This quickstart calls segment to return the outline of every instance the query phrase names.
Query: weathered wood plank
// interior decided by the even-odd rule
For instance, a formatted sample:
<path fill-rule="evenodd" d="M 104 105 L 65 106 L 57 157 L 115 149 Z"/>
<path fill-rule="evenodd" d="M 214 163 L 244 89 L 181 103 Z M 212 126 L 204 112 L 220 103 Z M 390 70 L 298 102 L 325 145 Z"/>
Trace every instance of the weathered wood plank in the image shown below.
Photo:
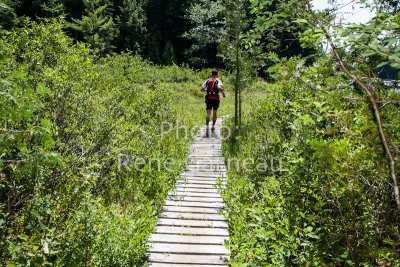
<path fill-rule="evenodd" d="M 211 193 L 218 194 L 218 190 L 216 189 L 206 189 L 202 188 L 204 189 L 198 188 L 188 188 L 178 187 L 174 189 L 176 190 L 174 191 L 181 192 L 190 192 L 207 193 Z"/>
<path fill-rule="evenodd" d="M 148 266 L 150 267 L 221 267 L 221 265 L 207 264 L 208 265 L 200 264 L 183 264 L 165 263 L 153 263 Z"/>
<path fill-rule="evenodd" d="M 218 151 L 212 150 L 206 151 L 198 149 L 196 150 L 194 150 L 190 151 L 190 155 L 199 156 L 205 156 L 209 157 L 216 156 L 223 156 L 222 151 Z"/>
<path fill-rule="evenodd" d="M 190 207 L 172 206 L 164 206 L 163 209 L 163 211 L 170 212 L 178 212 L 197 213 L 205 213 L 218 214 L 220 209 L 218 208 L 208 208 L 194 207 Z"/>
<path fill-rule="evenodd" d="M 228 229 L 228 224 L 224 221 L 201 220 L 197 220 L 179 219 L 173 219 L 161 218 L 158 223 L 159 226 L 181 226 L 196 227 L 217 228 L 221 228 Z"/>
<path fill-rule="evenodd" d="M 226 180 L 226 178 L 225 177 L 215 176 L 203 176 L 185 175 L 181 175 L 183 176 L 178 176 L 176 180 L 179 181 L 183 181 L 191 179 L 194 180 L 209 181 Z"/>
<path fill-rule="evenodd" d="M 226 174 L 220 173 L 196 173 L 184 172 L 186 173 L 182 173 L 177 177 L 181 177 L 198 178 L 212 178 L 219 179 L 217 178 L 223 179 L 227 179 Z"/>
<path fill-rule="evenodd" d="M 203 184 L 214 184 L 219 180 L 216 178 L 203 178 L 200 177 L 196 178 L 186 178 L 177 180 L 177 183 L 182 183 Z"/>
<path fill-rule="evenodd" d="M 177 264 L 183 263 L 188 264 L 200 264 L 205 265 L 203 264 L 225 265 L 229 257 L 225 256 L 213 255 L 201 255 L 179 254 L 157 253 L 151 253 L 149 256 L 149 260 L 152 262 L 158 262 L 168 264 L 170 263 Z"/>
<path fill-rule="evenodd" d="M 190 150 L 188 151 L 195 151 L 218 152 L 222 152 L 222 146 L 216 143 L 212 144 L 200 144 L 196 143 L 192 145 Z"/>
<path fill-rule="evenodd" d="M 192 171 L 205 172 L 217 172 L 222 171 L 226 172 L 227 170 L 225 166 L 223 165 L 216 165 L 212 166 L 204 165 L 187 165 L 185 169 L 186 170 Z"/>
<path fill-rule="evenodd" d="M 187 183 L 191 182 L 195 183 L 202 182 L 216 182 L 218 181 L 227 182 L 227 180 L 226 178 L 214 177 L 207 177 L 185 176 L 181 176 L 175 181 L 179 182 L 183 182 Z"/>
<path fill-rule="evenodd" d="M 200 155 L 194 155 L 192 154 L 188 156 L 188 159 L 191 160 L 207 161 L 209 160 L 220 161 L 224 161 L 224 157 L 222 156 L 210 156 L 212 157 L 208 156 Z"/>
<path fill-rule="evenodd" d="M 186 244 L 166 243 L 153 243 L 150 248 L 150 252 L 160 253 L 183 254 L 207 255 L 225 255 L 230 252 L 223 246 L 219 245 L 213 245 L 191 244 Z"/>
<path fill-rule="evenodd" d="M 176 183 L 183 184 L 202 184 L 215 185 L 220 183 L 225 184 L 227 184 L 227 181 L 223 179 L 217 179 L 200 177 L 196 177 L 194 178 L 190 178 L 177 180 Z"/>
<path fill-rule="evenodd" d="M 192 213 L 172 212 L 163 212 L 158 216 L 161 218 L 181 219 L 200 220 L 218 220 L 222 221 L 226 220 L 224 216 L 220 214 L 212 214 L 196 213 Z"/>
<path fill-rule="evenodd" d="M 216 172 L 204 171 L 200 172 L 196 171 L 191 171 L 187 170 L 180 174 L 180 176 L 198 177 L 202 177 L 217 178 L 226 178 L 226 172 Z"/>
<path fill-rule="evenodd" d="M 218 209 L 226 207 L 225 206 L 225 204 L 220 202 L 221 203 L 213 202 L 196 202 L 182 201 L 166 200 L 165 202 L 165 206 L 169 206 L 186 207 L 190 207 L 209 208 L 214 208 Z"/>
<path fill-rule="evenodd" d="M 216 187 L 216 185 L 214 184 L 202 184 L 186 183 L 177 183 L 176 185 L 177 189 L 178 187 L 187 188 L 202 188 L 202 189 L 206 188 L 211 189 L 215 189 Z"/>
<path fill-rule="evenodd" d="M 221 197 L 219 193 L 210 193 L 192 192 L 172 192 L 174 191 L 170 192 L 169 196 L 174 197 L 186 197 L 184 196 L 193 197 L 204 197 L 217 198 L 221 198 Z"/>
<path fill-rule="evenodd" d="M 190 166 L 206 166 L 210 168 L 219 167 L 224 167 L 226 166 L 225 163 L 221 162 L 208 162 L 204 160 L 205 161 L 199 161 L 195 162 L 193 161 L 189 161 L 187 164 Z"/>
<path fill-rule="evenodd" d="M 214 245 L 224 245 L 225 240 L 228 240 L 228 238 L 223 236 L 197 236 L 185 235 L 163 234 L 153 234 L 150 239 L 149 241 L 155 243 L 155 242 L 162 243 L 171 243 L 192 244 Z"/>
<path fill-rule="evenodd" d="M 177 201 L 197 202 L 203 202 L 210 203 L 208 202 L 219 203 L 223 204 L 223 199 L 220 197 L 199 196 L 186 196 L 182 195 L 180 196 L 168 196 L 167 198 L 168 200 Z"/>
<path fill-rule="evenodd" d="M 196 171 L 196 170 L 205 171 L 210 171 L 212 172 L 217 171 L 215 172 L 225 171 L 226 173 L 226 166 L 221 164 L 213 164 L 215 165 L 207 164 L 188 164 L 186 167 L 186 169 Z"/>
<path fill-rule="evenodd" d="M 217 228 L 209 228 L 201 227 L 203 228 L 189 227 L 184 227 L 162 226 L 156 226 L 156 233 L 163 234 L 170 234 L 187 235 L 191 235 L 210 236 L 208 235 L 215 236 L 224 236 L 228 237 L 229 233 L 227 229 Z"/>

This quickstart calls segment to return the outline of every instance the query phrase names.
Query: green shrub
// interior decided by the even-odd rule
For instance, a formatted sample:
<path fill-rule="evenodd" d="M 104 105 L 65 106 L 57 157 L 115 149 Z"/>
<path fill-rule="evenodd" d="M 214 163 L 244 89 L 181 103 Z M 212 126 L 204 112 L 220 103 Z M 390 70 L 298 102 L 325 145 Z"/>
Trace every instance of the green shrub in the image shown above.
<path fill-rule="evenodd" d="M 0 121 L 2 129 L 0 133 L 0 266 L 143 266 L 147 249 L 147 239 L 151 233 L 164 200 L 176 177 L 183 167 L 183 162 L 188 152 L 190 138 L 185 138 L 184 132 L 161 135 L 161 125 L 164 121 L 192 128 L 200 123 L 200 115 L 191 114 L 193 105 L 198 105 L 197 98 L 191 94 L 193 88 L 198 88 L 200 80 L 190 69 L 173 66 L 161 68 L 128 53 L 97 59 L 83 43 L 74 44 L 62 31 L 62 22 L 48 21 L 41 23 L 26 21 L 24 27 L 3 35 L 0 45 Z M 168 164 L 169 170 L 148 164 L 135 168 L 135 161 L 138 157 L 148 163 L 154 158 L 162 166 L 173 159 L 175 164 Z M 189 93 L 182 102 L 180 88 L 187 88 Z"/>
<path fill-rule="evenodd" d="M 230 169 L 228 186 L 224 193 L 231 236 L 232 266 L 305 266 L 334 266 L 351 265 L 364 266 L 399 265 L 400 244 L 398 222 L 400 218 L 394 201 L 387 164 L 370 110 L 363 101 L 348 101 L 344 97 L 359 98 L 341 76 L 329 70 L 330 59 L 322 58 L 313 66 L 306 68 L 301 60 L 296 59 L 280 62 L 280 67 L 277 74 L 281 82 L 274 86 L 265 87 L 265 98 L 247 107 L 249 111 L 244 117 L 243 129 L 238 140 L 228 140 L 223 144 L 226 158 L 253 159 L 256 163 L 263 158 L 267 164 L 267 169 L 261 169 L 255 164 L 246 169 L 242 167 Z M 394 144 L 398 144 L 399 114 L 394 105 L 382 107 Z M 229 120 L 228 125 L 232 128 L 233 122 Z"/>

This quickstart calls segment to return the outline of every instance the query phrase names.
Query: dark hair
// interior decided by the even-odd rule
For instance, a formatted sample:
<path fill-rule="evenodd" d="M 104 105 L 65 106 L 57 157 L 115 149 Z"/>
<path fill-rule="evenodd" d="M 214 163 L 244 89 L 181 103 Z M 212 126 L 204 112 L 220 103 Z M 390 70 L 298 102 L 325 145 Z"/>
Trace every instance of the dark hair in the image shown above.
<path fill-rule="evenodd" d="M 213 71 L 212 69 L 212 74 L 213 76 L 217 76 L 218 74 L 218 72 L 215 68 Z"/>

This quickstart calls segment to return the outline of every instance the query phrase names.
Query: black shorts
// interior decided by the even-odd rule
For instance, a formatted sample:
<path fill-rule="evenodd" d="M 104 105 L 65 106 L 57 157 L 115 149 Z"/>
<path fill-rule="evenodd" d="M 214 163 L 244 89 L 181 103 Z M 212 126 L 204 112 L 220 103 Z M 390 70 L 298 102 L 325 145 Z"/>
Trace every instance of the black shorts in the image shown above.
<path fill-rule="evenodd" d="M 210 110 L 212 109 L 216 111 L 217 109 L 218 111 L 220 100 L 207 100 L 206 103 L 206 110 Z"/>

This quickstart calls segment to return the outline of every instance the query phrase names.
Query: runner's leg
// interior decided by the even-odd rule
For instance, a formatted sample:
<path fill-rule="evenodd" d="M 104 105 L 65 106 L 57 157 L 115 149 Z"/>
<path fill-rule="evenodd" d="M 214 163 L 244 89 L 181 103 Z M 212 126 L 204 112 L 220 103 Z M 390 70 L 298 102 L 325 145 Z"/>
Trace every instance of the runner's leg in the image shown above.
<path fill-rule="evenodd" d="M 208 128 L 210 120 L 211 114 L 211 109 L 207 109 L 209 110 L 205 110 L 207 111 L 206 118 L 206 124 L 207 128 Z"/>
<path fill-rule="evenodd" d="M 217 110 L 213 110 L 213 128 L 215 126 L 217 118 Z"/>
<path fill-rule="evenodd" d="M 213 131 L 215 130 L 215 126 L 217 119 L 217 111 L 219 107 L 219 102 L 221 101 L 214 101 L 212 107 L 213 105 L 213 125 L 211 129 Z"/>

